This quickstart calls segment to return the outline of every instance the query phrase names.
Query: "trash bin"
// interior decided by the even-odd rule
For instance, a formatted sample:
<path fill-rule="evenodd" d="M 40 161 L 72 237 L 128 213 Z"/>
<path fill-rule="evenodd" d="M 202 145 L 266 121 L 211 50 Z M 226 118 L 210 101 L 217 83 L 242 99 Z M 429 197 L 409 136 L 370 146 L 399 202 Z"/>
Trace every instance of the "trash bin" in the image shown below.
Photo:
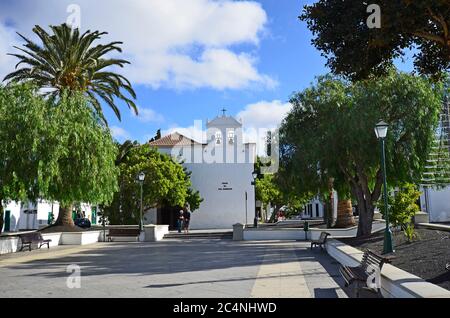
<path fill-rule="evenodd" d="M 309 230 L 309 223 L 310 222 L 306 221 L 305 220 L 303 228 L 305 232 L 305 240 L 306 240 L 308 239 L 307 234 Z"/>

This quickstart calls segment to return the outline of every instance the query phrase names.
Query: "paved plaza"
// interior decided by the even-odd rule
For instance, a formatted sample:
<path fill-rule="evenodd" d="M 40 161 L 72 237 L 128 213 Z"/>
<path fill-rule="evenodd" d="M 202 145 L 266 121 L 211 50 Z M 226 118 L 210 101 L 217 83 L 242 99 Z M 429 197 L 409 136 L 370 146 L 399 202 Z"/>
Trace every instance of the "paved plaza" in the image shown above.
<path fill-rule="evenodd" d="M 308 242 L 287 241 L 257 242 L 238 242 L 230 240 L 210 239 L 166 239 L 159 242 L 124 242 L 100 243 L 88 246 L 65 246 L 28 252 L 23 252 L 0 256 L 0 297 L 182 297 L 215 297 L 219 298 L 232 297 L 313 297 L 317 298 L 346 297 L 349 292 L 342 289 L 343 283 L 338 271 L 338 264 L 321 249 L 310 250 Z M 79 266 L 81 273 L 81 288 L 68 288 L 67 281 L 72 272 L 67 270 L 68 266 L 73 264 Z"/>

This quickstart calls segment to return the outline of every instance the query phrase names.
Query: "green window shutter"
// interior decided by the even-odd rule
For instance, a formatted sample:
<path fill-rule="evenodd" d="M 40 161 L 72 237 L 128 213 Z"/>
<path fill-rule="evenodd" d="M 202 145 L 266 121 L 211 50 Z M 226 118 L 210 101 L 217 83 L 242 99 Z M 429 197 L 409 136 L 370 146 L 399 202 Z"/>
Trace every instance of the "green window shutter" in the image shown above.
<path fill-rule="evenodd" d="M 4 232 L 9 232 L 10 230 L 11 213 L 11 211 L 7 210 L 6 212 L 5 210 L 4 225 Z"/>

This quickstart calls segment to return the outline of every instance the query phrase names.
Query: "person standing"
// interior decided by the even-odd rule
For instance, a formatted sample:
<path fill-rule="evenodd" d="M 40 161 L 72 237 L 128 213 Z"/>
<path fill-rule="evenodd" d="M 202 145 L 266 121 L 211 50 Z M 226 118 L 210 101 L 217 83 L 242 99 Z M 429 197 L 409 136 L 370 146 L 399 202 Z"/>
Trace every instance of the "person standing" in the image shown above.
<path fill-rule="evenodd" d="M 184 216 L 184 212 L 182 209 L 179 211 L 178 220 L 177 218 L 177 223 L 178 233 L 182 233 L 181 232 L 183 226 Z"/>
<path fill-rule="evenodd" d="M 191 213 L 188 208 L 185 208 L 184 219 L 184 232 L 185 234 L 189 233 L 189 225 L 190 221 Z"/>

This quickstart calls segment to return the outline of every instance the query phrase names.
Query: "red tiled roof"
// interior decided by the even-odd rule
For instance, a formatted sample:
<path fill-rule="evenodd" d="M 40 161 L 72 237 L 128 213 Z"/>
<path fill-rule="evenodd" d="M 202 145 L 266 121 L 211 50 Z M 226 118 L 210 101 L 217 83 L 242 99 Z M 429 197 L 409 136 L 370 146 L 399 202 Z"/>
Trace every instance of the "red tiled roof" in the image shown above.
<path fill-rule="evenodd" d="M 176 132 L 171 134 L 170 134 L 163 137 L 157 140 L 150 142 L 149 143 L 150 146 L 158 146 L 167 147 L 180 146 L 197 145 L 201 145 L 201 144 L 187 137 Z"/>

